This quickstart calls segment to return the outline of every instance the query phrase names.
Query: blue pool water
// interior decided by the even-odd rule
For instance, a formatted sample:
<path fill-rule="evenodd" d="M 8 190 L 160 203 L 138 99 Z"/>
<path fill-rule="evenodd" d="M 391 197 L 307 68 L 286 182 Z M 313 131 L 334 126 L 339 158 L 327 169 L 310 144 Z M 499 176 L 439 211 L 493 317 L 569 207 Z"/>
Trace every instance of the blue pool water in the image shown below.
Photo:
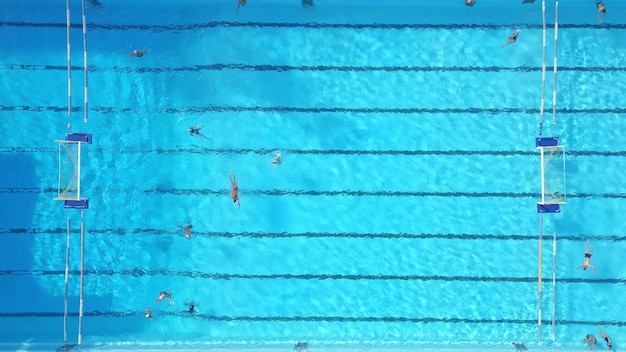
<path fill-rule="evenodd" d="M 540 219 L 535 207 L 540 195 L 540 160 L 533 141 L 539 134 L 542 52 L 541 2 L 482 0 L 471 9 L 458 1 L 316 1 L 316 8 L 302 8 L 297 1 L 251 1 L 236 14 L 234 1 L 123 2 L 113 1 L 87 2 L 89 103 L 87 124 L 83 122 L 83 62 L 80 2 L 71 2 L 72 115 L 68 117 L 65 6 L 29 0 L 4 2 L 0 15 L 0 88 L 0 116 L 4 127 L 0 132 L 0 232 L 3 244 L 0 267 L 4 306 L 0 309 L 0 348 L 30 350 L 76 342 L 78 331 L 81 220 L 85 225 L 85 253 L 83 345 L 97 349 L 166 348 L 263 348 L 288 351 L 296 341 L 308 341 L 310 349 L 465 348 L 511 350 L 511 342 L 522 342 L 532 349 L 580 349 L 582 338 L 602 325 L 619 349 L 626 322 L 623 313 L 626 273 L 620 257 L 626 248 L 625 226 L 619 218 L 626 209 L 623 172 L 626 155 L 624 89 L 626 74 L 623 40 L 625 5 L 607 2 L 607 23 L 599 27 L 593 1 L 561 2 L 559 9 L 557 124 L 552 124 L 552 67 L 548 68 L 543 136 L 557 135 L 567 147 L 567 196 L 562 214 L 543 215 L 543 260 L 538 259 Z M 56 197 L 58 160 L 55 140 L 64 138 L 69 121 L 73 132 L 92 132 L 94 143 L 82 148 L 82 193 L 91 200 L 86 212 L 64 209 Z M 66 219 L 71 220 L 68 338 L 63 337 Z M 597 274 L 575 269 L 582 263 L 586 239 L 592 240 Z M 557 233 L 554 340 L 552 333 L 552 233 Z M 548 2 L 548 66 L 552 66 L 554 2 Z M 229 171 L 236 173 L 241 201 L 240 209 L 229 199 Z M 175 304 L 154 302 L 157 295 L 170 287 Z M 197 124 L 211 140 L 187 135 L 187 128 Z M 522 30 L 517 44 L 500 47 L 517 27 Z M 129 52 L 146 47 L 147 55 L 130 60 Z M 542 261 L 543 291 L 538 295 L 538 263 Z M 194 224 L 190 241 L 178 225 Z M 156 320 L 144 319 L 144 307 L 151 307 Z M 282 164 L 270 164 L 277 150 L 282 152 Z M 188 313 L 186 302 L 197 302 L 196 313 Z M 542 308 L 542 328 L 537 329 L 539 300 Z"/>

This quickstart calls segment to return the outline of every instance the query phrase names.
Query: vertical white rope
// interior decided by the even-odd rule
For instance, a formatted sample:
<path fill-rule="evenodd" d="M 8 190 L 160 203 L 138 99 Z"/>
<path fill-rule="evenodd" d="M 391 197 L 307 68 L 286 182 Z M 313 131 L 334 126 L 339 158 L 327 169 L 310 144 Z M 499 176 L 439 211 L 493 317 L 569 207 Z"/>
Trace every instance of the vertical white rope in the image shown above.
<path fill-rule="evenodd" d="M 82 342 L 82 324 L 83 310 L 84 288 L 84 241 L 85 235 L 84 237 L 85 229 L 84 222 L 81 222 L 81 243 L 80 262 L 81 260 L 80 269 L 80 281 L 79 304 L 79 315 L 78 334 L 78 338 L 77 342 L 80 346 Z"/>
<path fill-rule="evenodd" d="M 555 341 L 555 318 L 556 296 L 556 250 L 557 246 L 556 241 L 556 231 L 553 238 L 553 260 L 552 267 L 553 265 L 552 272 L 552 341 Z"/>
<path fill-rule="evenodd" d="M 542 314 L 542 236 L 542 232 L 543 220 L 540 216 L 539 227 L 539 242 L 538 265 L 538 342 L 541 342 L 541 336 Z"/>
<path fill-rule="evenodd" d="M 556 0 L 555 5 L 555 13 L 554 36 L 554 57 L 553 61 L 554 69 L 554 78 L 553 99 L 553 123 L 556 124 L 557 88 L 557 55 L 558 33 L 558 0 Z"/>
<path fill-rule="evenodd" d="M 545 204 L 546 200 L 546 194 L 545 175 L 544 177 L 545 169 L 544 162 L 543 147 L 538 147 L 541 152 L 541 204 Z"/>
<path fill-rule="evenodd" d="M 56 142 L 58 143 L 58 181 L 57 194 L 57 198 L 60 197 L 61 193 L 61 185 L 60 187 L 61 181 L 61 146 L 60 142 Z"/>
<path fill-rule="evenodd" d="M 66 0 L 66 26 L 67 36 L 66 40 L 67 46 L 67 65 L 68 87 L 68 116 L 72 115 L 71 114 L 71 58 L 70 35 L 70 31 L 71 27 L 70 18 L 70 11 L 69 0 Z"/>
<path fill-rule="evenodd" d="M 80 201 L 81 183 L 80 185 L 81 179 L 81 147 L 82 143 L 80 142 L 81 141 L 77 142 L 77 195 L 76 199 Z"/>
<path fill-rule="evenodd" d="M 87 123 L 88 121 L 88 71 L 87 50 L 87 40 L 86 35 L 87 30 L 86 25 L 85 2 L 86 1 L 82 0 L 82 20 L 83 42 L 83 48 L 84 70 L 84 122 Z"/>
<path fill-rule="evenodd" d="M 566 188 L 566 159 L 565 161 L 566 156 L 565 147 L 562 148 L 563 158 L 563 201 L 566 202 L 567 202 L 567 198 L 566 193 L 567 195 Z"/>
<path fill-rule="evenodd" d="M 542 88 L 540 104 L 540 119 L 539 136 L 543 135 L 542 134 L 543 122 L 544 117 L 545 95 L 546 68 L 546 54 L 547 50 L 546 48 L 547 34 L 546 27 L 545 4 L 545 0 L 542 0 L 542 13 L 543 35 L 543 47 L 542 54 L 543 52 L 542 63 Z"/>
<path fill-rule="evenodd" d="M 67 326 L 68 304 L 68 288 L 69 268 L 70 246 L 70 234 L 71 222 L 69 216 L 67 219 L 66 250 L 66 255 L 65 272 L 64 283 L 65 287 L 64 298 L 64 342 L 68 341 L 67 340 Z"/>

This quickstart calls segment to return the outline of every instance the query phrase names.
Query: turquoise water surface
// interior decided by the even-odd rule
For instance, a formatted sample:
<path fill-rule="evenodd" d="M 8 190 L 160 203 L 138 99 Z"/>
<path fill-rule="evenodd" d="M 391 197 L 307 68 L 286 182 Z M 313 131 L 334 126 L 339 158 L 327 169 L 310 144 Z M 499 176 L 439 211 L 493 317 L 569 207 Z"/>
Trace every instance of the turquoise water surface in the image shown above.
<path fill-rule="evenodd" d="M 559 13 L 557 124 L 552 123 L 554 1 L 548 3 L 546 107 L 542 134 L 559 136 L 567 151 L 567 197 L 562 213 L 543 215 L 543 258 L 539 259 L 540 160 L 533 141 L 539 135 L 542 53 L 541 3 L 480 1 L 473 9 L 456 3 L 317 1 L 316 8 L 301 8 L 298 1 L 251 1 L 236 14 L 232 1 L 160 3 L 87 2 L 89 107 L 87 124 L 83 122 L 83 58 L 79 3 L 72 4 L 72 114 L 68 117 L 65 9 L 34 1 L 14 2 L 0 14 L 0 35 L 8 40 L 0 49 L 0 88 L 0 117 L 3 121 L 0 156 L 5 172 L 1 179 L 0 231 L 5 249 L 0 269 L 7 305 L 0 310 L 0 341 L 10 348 L 77 342 L 80 264 L 80 221 L 86 223 L 83 344 L 102 347 L 260 347 L 288 349 L 297 341 L 307 341 L 313 347 L 398 348 L 472 346 L 478 348 L 510 349 L 512 342 L 522 342 L 531 348 L 582 349 L 581 339 L 602 324 L 618 349 L 626 320 L 623 315 L 626 273 L 620 259 L 626 248 L 620 214 L 626 211 L 623 171 L 626 161 L 624 86 L 626 74 L 620 17 L 626 6 L 606 3 L 610 11 L 606 24 L 599 27 L 593 3 L 561 3 Z M 93 133 L 94 144 L 82 147 L 82 193 L 91 200 L 86 212 L 64 209 L 56 197 L 58 140 L 68 131 Z M 64 277 L 67 218 L 71 219 L 68 340 L 63 342 Z M 558 234 L 556 258 L 555 332 L 552 336 L 552 234 Z M 580 270 L 586 238 L 592 241 L 597 274 Z M 241 205 L 235 206 L 229 196 L 231 170 L 237 176 Z M 159 293 L 170 288 L 174 304 L 154 302 Z M 211 140 L 187 135 L 187 127 L 198 125 Z M 523 31 L 515 45 L 500 47 L 517 27 Z M 194 224 L 190 241 L 177 225 Z M 543 292 L 538 295 L 538 264 L 542 262 Z M 129 52 L 146 47 L 146 56 L 130 59 Z M 270 164 L 277 150 L 282 152 L 281 165 Z M 152 309 L 155 321 L 143 317 L 146 306 Z M 542 329 L 537 329 L 539 301 L 542 308 Z M 190 301 L 197 303 L 195 314 L 187 311 Z"/>

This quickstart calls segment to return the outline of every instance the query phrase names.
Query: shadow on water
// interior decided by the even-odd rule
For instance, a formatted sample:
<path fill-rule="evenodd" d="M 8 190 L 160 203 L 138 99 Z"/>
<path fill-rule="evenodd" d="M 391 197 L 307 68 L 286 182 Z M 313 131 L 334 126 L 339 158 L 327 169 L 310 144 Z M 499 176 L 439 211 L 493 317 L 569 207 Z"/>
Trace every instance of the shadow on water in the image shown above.
<path fill-rule="evenodd" d="M 0 310 L 0 351 L 5 346 L 12 346 L 16 349 L 37 349 L 44 346 L 70 350 L 77 339 L 78 327 L 79 295 L 79 275 L 75 274 L 79 267 L 80 241 L 78 235 L 78 215 L 73 211 L 64 213 L 72 218 L 72 235 L 70 266 L 69 287 L 68 301 L 67 341 L 64 341 L 64 300 L 65 234 L 36 234 L 29 230 L 36 226 L 34 222 L 46 221 L 46 214 L 35 214 L 43 209 L 39 192 L 20 192 L 21 189 L 39 189 L 43 186 L 37 176 L 38 161 L 27 154 L 17 153 L 0 153 L 0 167 L 4 172 L 0 174 L 0 185 L 6 192 L 0 194 L 0 240 L 3 248 L 0 257 L 0 271 L 6 273 L 0 276 L 3 305 Z M 105 318 L 95 319 L 89 316 L 90 312 L 111 310 L 111 294 L 93 293 L 88 276 L 85 283 L 84 312 L 87 317 L 83 325 L 83 340 L 88 341 L 92 335 L 118 335 L 122 332 L 131 332 L 142 329 L 143 317 L 139 313 L 136 319 L 117 319 L 113 325 Z M 11 271 L 27 272 L 32 270 L 59 270 L 61 274 L 43 276 L 16 274 Z M 64 222 L 60 223 L 47 224 L 49 228 L 64 227 Z M 50 200 L 51 206 L 63 206 Z"/>
<path fill-rule="evenodd" d="M 35 176 L 35 158 L 20 153 L 0 154 L 0 169 L 4 170 L 0 175 L 0 185 L 9 191 L 5 193 L 0 193 L 0 233 L 3 250 L 0 256 L 0 270 L 24 269 L 28 270 L 32 269 L 33 257 L 34 236 L 21 233 L 8 233 L 9 229 L 31 229 L 39 195 L 33 192 L 19 193 L 10 193 L 12 188 L 36 188 L 41 187 Z M 0 312 L 9 314 L 47 310 L 60 304 L 61 310 L 63 304 L 57 297 L 53 297 L 40 287 L 33 276 L 21 276 L 7 275 L 0 277 L 0 283 L 4 305 L 0 308 Z M 0 342 L 7 343 L 15 343 L 19 341 L 36 340 L 42 338 L 47 339 L 45 332 L 50 329 L 43 326 L 39 327 L 32 318 L 3 318 L 1 323 L 4 327 L 0 333 Z M 36 336 L 31 336 L 35 329 L 43 333 Z"/>

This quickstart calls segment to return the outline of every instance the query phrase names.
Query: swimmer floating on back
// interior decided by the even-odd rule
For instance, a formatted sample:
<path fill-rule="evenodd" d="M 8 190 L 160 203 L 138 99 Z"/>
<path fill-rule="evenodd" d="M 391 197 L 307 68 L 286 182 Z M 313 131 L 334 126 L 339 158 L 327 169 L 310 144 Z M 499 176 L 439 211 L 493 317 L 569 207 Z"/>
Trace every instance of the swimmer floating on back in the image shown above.
<path fill-rule="evenodd" d="M 508 39 L 506 43 L 501 46 L 504 47 L 510 44 L 512 44 L 516 42 L 519 35 L 520 31 L 518 28 L 513 34 L 508 36 Z"/>

